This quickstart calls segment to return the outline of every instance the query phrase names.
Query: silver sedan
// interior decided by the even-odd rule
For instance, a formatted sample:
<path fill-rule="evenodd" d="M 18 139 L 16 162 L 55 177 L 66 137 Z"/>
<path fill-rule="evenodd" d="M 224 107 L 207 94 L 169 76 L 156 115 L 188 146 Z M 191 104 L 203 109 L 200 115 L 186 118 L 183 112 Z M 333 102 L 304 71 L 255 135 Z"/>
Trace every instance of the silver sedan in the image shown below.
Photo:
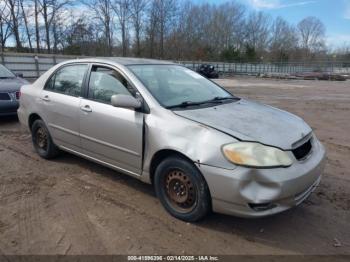
<path fill-rule="evenodd" d="M 197 221 L 211 211 L 245 217 L 260 217 L 281 212 L 299 204 L 308 197 L 319 183 L 324 167 L 325 149 L 307 124 L 299 117 L 272 107 L 237 97 L 193 71 L 179 65 L 163 61 L 125 58 L 71 60 L 60 64 L 48 71 L 32 84 L 23 87 L 18 113 L 21 123 L 30 129 L 35 150 L 43 158 L 53 158 L 62 150 L 78 155 L 137 178 L 154 186 L 157 195 L 165 209 L 174 217 L 187 221 Z"/>

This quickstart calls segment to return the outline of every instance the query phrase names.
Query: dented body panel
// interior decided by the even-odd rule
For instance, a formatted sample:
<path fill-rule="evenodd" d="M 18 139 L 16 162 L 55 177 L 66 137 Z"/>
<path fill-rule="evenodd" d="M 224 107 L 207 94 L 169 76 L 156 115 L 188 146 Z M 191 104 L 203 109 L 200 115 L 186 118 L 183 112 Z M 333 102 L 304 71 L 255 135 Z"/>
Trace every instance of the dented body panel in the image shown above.
<path fill-rule="evenodd" d="M 165 150 L 171 150 L 182 154 L 200 165 L 203 164 L 229 169 L 233 169 L 236 167 L 226 160 L 221 152 L 221 147 L 217 145 L 226 144 L 232 142 L 233 138 L 221 132 L 204 125 L 178 116 L 169 110 L 161 111 L 154 114 L 150 114 L 146 116 L 145 121 L 146 132 L 145 133 L 145 152 L 144 171 L 143 175 L 149 171 L 152 158 L 158 151 Z"/>
<path fill-rule="evenodd" d="M 242 99 L 234 103 L 230 103 L 202 109 L 177 111 L 176 114 L 192 120 L 220 130 L 233 136 L 245 141 L 258 141 L 263 144 L 277 147 L 286 150 L 291 149 L 293 143 L 303 138 L 313 130 L 300 118 L 287 112 L 266 105 Z"/>
<path fill-rule="evenodd" d="M 47 113 L 43 111 L 41 97 L 44 85 L 52 74 L 61 66 L 77 63 L 92 63 L 105 64 L 121 72 L 134 86 L 149 110 L 148 112 L 131 111 L 127 109 L 118 110 L 110 105 L 98 105 L 100 111 L 107 110 L 115 110 L 115 114 L 105 114 L 105 119 L 100 118 L 95 130 L 97 133 L 104 121 L 119 121 L 113 115 L 126 120 L 138 119 L 131 127 L 140 129 L 133 132 L 120 128 L 123 144 L 118 146 L 112 130 L 103 130 L 104 135 L 97 138 L 87 137 L 86 132 L 80 129 L 75 134 L 80 142 L 74 145 L 64 144 L 53 135 L 54 143 L 62 149 L 135 177 L 147 183 L 152 183 L 152 164 L 157 153 L 166 150 L 180 154 L 194 163 L 207 182 L 212 199 L 212 207 L 215 212 L 247 217 L 260 217 L 280 212 L 299 204 L 307 198 L 320 181 L 325 161 L 325 150 L 308 125 L 299 117 L 275 108 L 243 99 L 204 108 L 180 110 L 169 110 L 160 105 L 143 84 L 127 67 L 128 64 L 172 64 L 167 62 L 123 58 L 119 59 L 95 59 L 91 58 L 64 62 L 52 68 L 34 83 L 23 88 L 18 114 L 21 123 L 28 127 L 32 116 L 37 115 L 47 123 L 54 122 Z M 227 160 L 222 152 L 222 146 L 239 141 L 252 141 L 284 150 L 293 160 L 293 164 L 288 167 L 259 169 L 235 165 Z M 304 159 L 296 159 L 292 151 L 303 143 L 309 139 L 312 144 L 312 152 Z M 128 165 L 127 151 L 125 141 L 130 143 L 134 155 L 140 158 L 140 165 Z M 87 138 L 101 148 L 97 153 L 86 151 L 82 146 L 81 141 Z M 122 150 L 122 163 L 112 159 L 118 159 L 118 150 Z M 104 153 L 101 145 L 110 147 Z M 85 101 L 83 96 L 79 101 L 79 105 Z M 95 129 L 91 122 L 88 129 Z M 49 126 L 50 134 L 54 130 Z M 105 126 L 114 127 L 109 124 Z"/>
<path fill-rule="evenodd" d="M 231 215 L 250 217 L 264 216 L 278 213 L 298 205 L 309 196 L 319 183 L 322 175 L 325 163 L 325 149 L 317 139 L 313 139 L 314 149 L 312 156 L 301 163 L 297 162 L 288 168 L 264 169 L 253 169 L 242 167 L 237 167 L 234 171 L 206 166 L 200 166 L 198 167 L 204 175 L 208 183 L 213 201 L 213 205 L 214 211 Z M 249 207 L 248 203 L 261 204 L 270 203 L 272 208 L 267 210 L 255 212 Z"/>

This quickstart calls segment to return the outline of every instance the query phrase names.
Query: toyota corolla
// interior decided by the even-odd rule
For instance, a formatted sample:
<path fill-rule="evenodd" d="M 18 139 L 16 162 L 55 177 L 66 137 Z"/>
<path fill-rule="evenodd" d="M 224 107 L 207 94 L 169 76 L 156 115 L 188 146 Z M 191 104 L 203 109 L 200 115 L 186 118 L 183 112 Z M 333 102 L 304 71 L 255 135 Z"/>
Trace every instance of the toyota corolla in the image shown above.
<path fill-rule="evenodd" d="M 23 87 L 18 113 L 20 121 L 31 131 L 34 148 L 41 157 L 48 159 L 55 157 L 62 150 L 88 159 L 152 184 L 161 203 L 168 212 L 175 217 L 187 221 L 198 221 L 211 211 L 245 217 L 260 217 L 281 212 L 299 204 L 308 197 L 319 183 L 324 168 L 325 150 L 309 126 L 299 117 L 278 109 L 234 96 L 218 85 L 185 67 L 165 61 L 125 58 L 91 58 L 64 62 L 50 69 L 32 84 Z"/>

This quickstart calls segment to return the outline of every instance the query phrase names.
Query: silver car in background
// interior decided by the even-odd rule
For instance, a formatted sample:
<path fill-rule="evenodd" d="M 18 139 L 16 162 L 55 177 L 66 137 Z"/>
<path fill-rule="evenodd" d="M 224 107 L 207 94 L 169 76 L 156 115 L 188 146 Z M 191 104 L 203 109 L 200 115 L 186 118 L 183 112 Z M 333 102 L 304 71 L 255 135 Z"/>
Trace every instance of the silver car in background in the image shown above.
<path fill-rule="evenodd" d="M 269 106 L 236 97 L 204 77 L 182 66 L 163 61 L 126 58 L 70 60 L 55 66 L 30 85 L 23 87 L 18 113 L 21 123 L 30 129 L 35 150 L 44 158 L 53 158 L 62 150 L 75 154 L 135 177 L 154 186 L 157 195 L 166 210 L 175 217 L 187 221 L 197 221 L 211 211 L 245 217 L 260 217 L 281 212 L 299 204 L 308 197 L 319 183 L 324 168 L 325 150 L 308 125 L 299 117 Z"/>

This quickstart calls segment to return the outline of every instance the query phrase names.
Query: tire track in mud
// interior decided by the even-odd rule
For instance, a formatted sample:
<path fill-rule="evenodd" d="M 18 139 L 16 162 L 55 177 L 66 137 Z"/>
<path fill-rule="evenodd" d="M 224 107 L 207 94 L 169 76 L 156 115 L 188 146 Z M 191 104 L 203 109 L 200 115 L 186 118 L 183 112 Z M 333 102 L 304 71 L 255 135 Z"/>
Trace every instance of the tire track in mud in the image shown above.
<path fill-rule="evenodd" d="M 350 153 L 350 146 L 348 145 L 343 145 L 341 144 L 328 141 L 325 142 L 327 147 L 334 149 L 332 150 L 343 151 L 347 151 L 345 152 Z"/>
<path fill-rule="evenodd" d="M 39 158 L 32 155 L 24 152 L 20 149 L 16 147 L 12 146 L 8 146 L 8 145 L 2 142 L 0 142 L 0 146 L 1 146 L 7 150 L 8 150 L 21 155 L 25 157 L 35 161 L 39 161 Z"/>
<path fill-rule="evenodd" d="M 78 177 L 71 177 L 71 179 L 75 181 L 77 187 L 83 188 L 87 186 L 90 187 L 93 192 L 95 199 L 101 201 L 101 200 L 111 204 L 123 210 L 127 210 L 133 213 L 137 216 L 141 216 L 149 221 L 153 221 L 159 223 L 171 233 L 179 234 L 182 232 L 176 230 L 170 226 L 157 216 L 155 216 L 145 210 L 141 207 L 124 202 L 126 201 L 121 201 L 118 199 L 124 199 L 128 196 L 120 195 L 116 196 L 114 192 L 109 190 L 105 188 L 98 187 L 94 184 L 88 182 Z M 85 193 L 87 191 L 82 191 Z"/>
<path fill-rule="evenodd" d="M 94 185 L 73 176 L 69 178 L 76 180 L 76 185 L 74 186 L 82 187 L 82 185 L 87 185 L 95 188 L 95 198 L 101 201 L 107 202 L 124 210 L 128 210 L 133 213 L 139 216 L 145 217 L 146 219 L 156 221 L 166 227 L 168 231 L 173 233 L 180 234 L 180 232 L 177 232 L 171 227 L 156 216 L 152 216 L 145 211 L 121 201 L 118 201 L 115 196 L 111 196 L 108 192 L 106 193 L 104 189 L 98 188 Z M 11 151 L 16 154 L 18 154 L 26 158 L 28 158 L 37 162 L 42 160 L 38 158 L 26 153 L 22 151 L 23 149 L 18 148 L 14 146 L 8 146 L 7 143 L 0 142 L 0 146 L 4 147 L 6 149 Z M 11 193 L 15 195 L 18 194 L 23 193 L 24 189 Z M 67 211 L 67 217 L 72 216 L 73 212 Z M 22 134 L 19 131 L 18 134 Z M 14 136 L 9 136 L 12 138 Z M 76 220 L 77 221 L 80 219 Z"/>
<path fill-rule="evenodd" d="M 160 230 L 164 235 L 172 236 L 172 242 L 179 236 L 185 237 L 187 235 L 181 236 L 185 233 L 176 229 L 178 224 L 183 224 L 183 222 L 177 221 L 173 223 L 169 224 L 161 217 L 146 210 L 140 206 L 129 204 L 134 201 L 128 197 L 122 192 L 117 193 L 109 190 L 103 187 L 99 187 L 92 183 L 90 183 L 76 176 L 71 176 L 70 179 L 74 184 L 74 188 L 78 188 L 78 191 L 82 194 L 81 198 L 86 200 L 91 198 L 91 201 L 96 201 L 96 209 L 97 207 L 110 212 L 111 208 L 120 210 L 118 217 L 115 221 L 115 223 L 124 225 L 126 223 L 128 225 L 125 230 L 121 230 L 123 233 L 117 230 L 120 234 L 113 237 L 116 238 L 126 238 L 123 244 L 127 250 L 134 250 L 136 253 L 139 249 L 146 250 L 150 250 L 150 243 L 155 244 L 156 240 L 157 239 L 147 240 L 147 243 L 140 242 L 138 239 L 131 241 L 131 238 L 125 236 L 137 234 L 130 224 L 134 221 L 136 226 L 139 221 L 147 221 L 147 227 L 145 224 L 144 228 L 148 228 L 149 231 Z M 102 214 L 107 214 L 107 218 L 105 218 L 94 215 L 89 211 L 87 211 L 88 217 L 93 220 L 94 224 L 99 224 L 96 226 L 103 228 L 102 239 L 108 232 L 108 225 L 110 221 L 105 222 L 105 219 L 108 219 L 108 212 Z M 164 249 L 169 251 L 169 248 L 165 248 L 160 243 L 156 243 L 158 250 Z M 205 234 L 205 231 L 198 227 L 196 229 L 197 234 Z M 128 202 L 121 200 L 119 199 L 128 199 Z M 130 241 L 132 242 L 128 245 L 125 243 Z M 123 219 L 127 219 L 124 222 Z M 171 246 L 170 244 L 166 246 Z"/>
<path fill-rule="evenodd" d="M 28 133 L 21 130 L 14 129 L 10 129 L 8 130 L 0 130 L 0 136 L 8 135 L 10 136 L 23 135 L 27 133 L 28 136 Z"/>
<path fill-rule="evenodd" d="M 129 213 L 128 218 L 137 223 L 135 220 L 147 221 L 147 228 L 152 231 L 162 230 L 164 236 L 168 238 L 168 242 L 164 247 L 162 243 L 158 243 L 156 239 L 147 240 L 149 250 L 157 249 L 170 252 L 171 241 L 176 246 L 177 238 L 190 240 L 193 230 L 195 230 L 197 236 L 202 234 L 202 238 L 206 235 L 206 231 L 201 227 L 197 227 L 188 232 L 183 232 L 181 229 L 184 223 L 180 221 L 173 221 L 171 223 L 162 217 L 146 210 L 140 206 L 129 203 L 134 201 L 128 197 L 124 191 L 116 193 L 107 189 L 88 182 L 77 175 L 71 174 L 68 167 L 65 174 L 60 174 L 60 179 L 68 178 L 73 181 L 73 185 L 69 185 L 71 197 L 69 203 L 60 203 L 59 199 L 55 198 L 54 205 L 61 205 L 61 207 L 55 207 L 51 208 L 51 212 L 58 212 L 60 226 L 64 228 L 68 226 L 64 234 L 61 233 L 57 241 L 59 244 L 55 247 L 62 253 L 70 252 L 79 253 L 81 246 L 74 244 L 80 242 L 91 251 L 101 252 L 101 250 L 105 250 L 103 244 L 99 239 L 99 235 L 93 230 L 95 230 L 91 224 L 91 219 L 86 210 L 81 209 L 84 203 L 79 202 L 76 194 L 81 194 L 83 199 L 87 200 L 92 198 L 91 193 L 94 199 L 104 207 L 106 203 L 119 209 L 124 213 Z M 81 235 L 76 240 L 76 236 L 72 236 L 70 232 L 74 232 L 74 228 L 69 228 L 72 225 L 79 225 Z M 137 251 L 137 246 L 140 248 L 145 245 L 139 241 L 135 242 L 139 244 L 132 244 L 126 248 Z M 16 148 L 13 152 L 25 157 L 27 156 L 20 149 Z M 225 237 L 221 235 L 217 235 L 215 240 L 227 241 Z M 82 168 L 79 164 L 81 172 L 89 171 L 89 167 Z M 97 174 L 93 171 L 89 175 L 94 179 Z M 200 249 L 200 244 L 192 241 L 192 245 L 196 245 Z M 92 189 L 88 192 L 83 189 L 87 186 Z M 119 199 L 129 199 L 127 202 Z M 103 224 L 104 230 L 109 230 Z M 126 186 L 122 182 L 119 186 Z M 157 246 L 150 247 L 151 243 Z M 166 214 L 164 218 L 170 218 Z M 226 247 L 222 247 L 224 253 Z M 118 220 L 115 222 L 119 223 L 122 221 Z M 73 168 L 73 172 L 77 170 Z"/>
<path fill-rule="evenodd" d="M 79 253 L 83 251 L 82 249 L 87 249 L 92 254 L 98 254 L 106 252 L 103 245 L 99 239 L 99 235 L 95 231 L 90 222 L 86 213 L 86 210 L 83 210 L 83 205 L 76 197 L 74 192 L 73 196 L 70 200 L 69 205 L 60 205 L 60 203 L 56 203 L 60 218 L 62 219 L 62 225 L 65 230 L 65 235 L 60 243 L 64 244 L 67 248 L 65 253 L 69 254 L 69 251 L 72 250 Z M 70 225 L 79 225 L 80 232 L 76 232 Z M 76 247 L 75 243 L 79 243 Z"/>
<path fill-rule="evenodd" d="M 24 253 L 30 253 L 33 248 L 41 247 L 44 240 L 42 239 L 41 235 L 44 231 L 42 226 L 41 209 L 40 205 L 41 201 L 40 194 L 40 187 L 43 187 L 45 179 L 29 174 L 30 175 L 25 174 L 25 175 L 11 181 L 7 186 L 14 189 L 12 193 L 7 195 L 6 201 L 8 205 L 11 205 L 11 213 L 9 215 L 11 219 L 10 223 L 16 233 L 11 236 L 13 238 L 11 243 L 13 244 L 15 249 L 19 249 Z M 35 183 L 41 184 L 40 186 Z M 31 181 L 32 178 L 34 182 Z M 15 189 L 19 188 L 19 190 Z"/>
<path fill-rule="evenodd" d="M 51 183 L 46 182 L 49 178 L 44 175 L 45 170 L 35 170 L 39 167 L 37 163 L 41 160 L 36 158 L 34 154 L 32 156 L 24 151 L 31 145 L 24 140 L 28 140 L 27 135 L 23 136 L 22 132 L 18 132 L 13 135 L 13 132 L 0 132 L 3 133 L 11 133 L 12 135 L 1 136 L 0 146 L 6 154 L 10 153 L 20 163 L 25 163 L 25 166 L 31 166 L 35 172 L 27 171 L 23 170 L 23 173 L 17 173 L 21 168 L 17 166 L 12 170 L 8 171 L 9 164 L 7 168 L 7 172 L 0 171 L 0 180 L 6 189 L 2 193 L 0 201 L 5 205 L 10 206 L 13 213 L 8 215 L 11 219 L 8 226 L 12 232 L 9 239 L 12 245 L 8 246 L 9 251 L 24 254 L 33 252 L 40 253 L 45 242 L 41 203 L 41 191 Z M 23 143 L 21 148 L 18 143 Z M 10 174 L 13 173 L 13 178 Z"/>

